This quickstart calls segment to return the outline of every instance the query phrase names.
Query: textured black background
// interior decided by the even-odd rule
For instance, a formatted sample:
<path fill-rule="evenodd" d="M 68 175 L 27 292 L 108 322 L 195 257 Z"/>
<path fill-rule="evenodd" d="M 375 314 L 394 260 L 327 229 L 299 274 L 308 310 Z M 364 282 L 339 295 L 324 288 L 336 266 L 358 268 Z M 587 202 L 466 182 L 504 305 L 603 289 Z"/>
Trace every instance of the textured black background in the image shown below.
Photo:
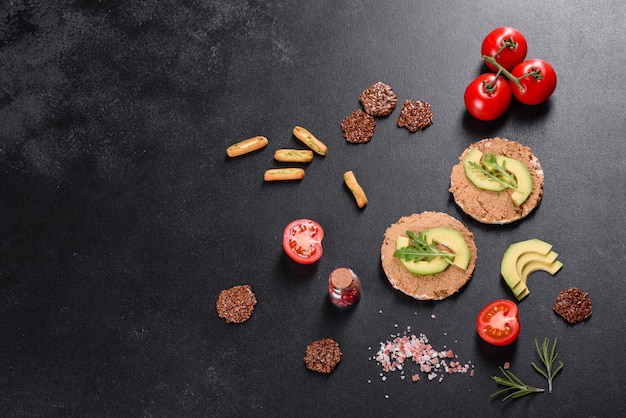
<path fill-rule="evenodd" d="M 623 308 L 626 149 L 624 108 L 625 8 L 623 1 L 329 1 L 3 1 L 0 7 L 0 407 L 6 417 L 57 416 L 394 416 L 617 416 L 624 413 Z M 480 257 L 472 280 L 458 295 L 439 302 L 419 302 L 391 289 L 380 267 L 379 250 L 385 228 L 402 216 L 427 210 L 444 211 L 463 221 L 474 234 Z M 529 218 L 509 226 L 484 226 L 461 213 L 447 191 L 451 168 L 466 145 L 496 134 L 529 145 L 545 168 L 545 199 Z M 493 123 L 479 123 L 467 115 L 462 99 L 465 86 L 481 71 L 480 43 L 489 30 L 506 24 L 517 28 L 528 38 L 529 56 L 548 60 L 558 73 L 558 88 L 549 102 L 533 108 L 514 104 L 507 114 Z M 498 274 L 501 255 L 510 243 L 536 237 L 552 243 L 565 267 L 554 277 L 537 271 L 528 282 L 532 294 L 519 304 L 523 330 L 515 345 L 498 349 L 479 343 L 473 323 L 478 310 L 492 299 L 513 297 Z M 373 356 L 380 343 L 410 326 L 413 333 L 425 333 L 436 348 L 451 347 L 462 362 L 472 361 L 476 375 L 452 375 L 441 381 L 412 382 L 393 372 L 384 383 Z M 358 93 L 379 79 L 391 85 L 400 99 L 426 100 L 433 105 L 435 124 L 414 134 L 394 126 L 399 110 L 379 121 L 374 139 L 367 145 L 348 145 L 341 136 L 340 121 L 359 106 Z M 552 392 L 505 402 L 490 397 L 498 388 L 490 378 L 505 361 L 527 383 L 546 386 L 529 364 L 535 360 L 534 338 L 558 337 L 558 354 L 565 364 Z M 290 133 L 294 125 L 305 126 L 329 146 L 328 157 L 314 159 L 300 183 L 263 184 L 263 170 L 274 166 L 274 149 L 301 146 Z M 314 218 L 325 227 L 324 257 L 311 268 L 296 267 L 282 254 L 282 227 L 299 216 Z M 215 302 L 221 289 L 249 283 L 260 301 L 251 319 L 243 325 L 226 324 L 215 313 Z M 351 266 L 361 279 L 365 296 L 355 310 L 338 312 L 328 301 L 325 289 L 328 274 L 338 266 Z M 571 326 L 550 310 L 558 291 L 572 285 L 590 293 L 595 313 L 587 322 Z M 307 343 L 322 337 L 335 337 L 344 353 L 340 366 L 329 376 L 308 372 L 302 360 Z M 267 149 L 235 160 L 225 157 L 226 146 L 256 134 L 270 139 Z M 342 182 L 342 172 L 354 170 L 371 203 L 360 211 Z"/>

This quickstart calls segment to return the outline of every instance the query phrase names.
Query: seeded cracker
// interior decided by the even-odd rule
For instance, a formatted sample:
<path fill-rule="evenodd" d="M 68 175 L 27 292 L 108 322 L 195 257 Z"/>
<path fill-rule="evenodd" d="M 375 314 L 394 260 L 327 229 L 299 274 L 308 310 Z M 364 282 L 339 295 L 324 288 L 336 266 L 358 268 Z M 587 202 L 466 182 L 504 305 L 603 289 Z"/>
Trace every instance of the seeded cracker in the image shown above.
<path fill-rule="evenodd" d="M 216 305 L 218 316 L 225 319 L 227 323 L 242 323 L 247 321 L 250 317 L 254 309 L 257 302 L 256 298 L 249 285 L 240 285 L 228 289 L 222 290 L 219 295 Z"/>
<path fill-rule="evenodd" d="M 397 126 L 406 128 L 411 132 L 415 132 L 424 129 L 432 124 L 434 120 L 431 106 L 428 102 L 409 100 L 405 100 L 402 107 L 400 114 L 397 121 Z"/>
<path fill-rule="evenodd" d="M 554 304 L 553 309 L 556 313 L 565 319 L 568 323 L 573 324 L 583 321 L 591 316 L 592 312 L 591 300 L 587 292 L 584 292 L 577 288 L 573 287 L 560 292 Z"/>
<path fill-rule="evenodd" d="M 387 116 L 393 112 L 397 104 L 397 95 L 393 92 L 392 88 L 388 85 L 379 81 L 362 92 L 359 99 L 366 113 L 375 117 Z"/>
<path fill-rule="evenodd" d="M 343 135 L 347 142 L 357 144 L 369 142 L 373 136 L 376 124 L 375 118 L 359 109 L 357 109 L 342 121 L 341 127 L 344 132 Z"/>
<path fill-rule="evenodd" d="M 331 338 L 322 338 L 324 339 L 317 340 L 308 345 L 304 359 L 307 369 L 321 373 L 328 373 L 332 372 L 340 361 L 342 353 L 337 342 Z"/>

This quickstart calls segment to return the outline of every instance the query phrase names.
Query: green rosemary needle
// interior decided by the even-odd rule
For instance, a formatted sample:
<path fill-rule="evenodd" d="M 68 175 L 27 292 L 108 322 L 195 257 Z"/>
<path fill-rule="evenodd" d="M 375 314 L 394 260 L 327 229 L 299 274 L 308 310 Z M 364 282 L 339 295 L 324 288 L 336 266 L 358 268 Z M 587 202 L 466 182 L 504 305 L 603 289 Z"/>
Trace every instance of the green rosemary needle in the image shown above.
<path fill-rule="evenodd" d="M 545 377 L 548 382 L 548 389 L 549 393 L 552 393 L 552 382 L 557 373 L 561 371 L 564 367 L 563 362 L 559 361 L 559 364 L 553 369 L 557 356 L 556 349 L 557 339 L 555 336 L 554 342 L 551 348 L 549 346 L 549 339 L 545 337 L 541 348 L 536 338 L 535 343 L 538 354 L 545 368 L 545 370 L 536 365 L 533 361 L 532 365 L 535 370 Z"/>
<path fill-rule="evenodd" d="M 501 400 L 504 401 L 510 398 L 512 399 L 519 398 L 526 395 L 545 391 L 544 389 L 531 386 L 524 383 L 513 373 L 500 367 L 500 369 L 504 377 L 496 376 L 492 376 L 492 379 L 498 384 L 506 387 L 491 395 L 493 398 L 501 395 L 508 394 Z"/>

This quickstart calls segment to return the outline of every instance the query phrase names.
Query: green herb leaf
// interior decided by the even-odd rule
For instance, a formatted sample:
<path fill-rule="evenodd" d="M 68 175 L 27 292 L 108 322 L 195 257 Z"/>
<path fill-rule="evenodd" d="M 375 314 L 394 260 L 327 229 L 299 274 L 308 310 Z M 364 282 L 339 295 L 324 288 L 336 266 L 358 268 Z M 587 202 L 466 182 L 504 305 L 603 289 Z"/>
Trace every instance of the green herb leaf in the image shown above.
<path fill-rule="evenodd" d="M 406 231 L 407 236 L 409 239 L 409 246 L 398 249 L 394 252 L 393 256 L 406 261 L 421 261 L 423 260 L 430 261 L 436 257 L 441 257 L 451 265 L 456 254 L 437 249 L 435 246 L 436 242 L 434 241 L 429 244 L 428 238 L 422 232 L 418 232 L 417 235 L 411 231 Z"/>
<path fill-rule="evenodd" d="M 503 161 L 502 165 L 498 165 L 496 156 L 490 153 L 486 153 L 483 157 L 483 161 L 480 165 L 472 161 L 469 162 L 469 165 L 483 174 L 484 176 L 497 182 L 508 188 L 515 189 L 517 188 L 517 182 L 514 176 L 506 170 L 506 162 Z"/>
<path fill-rule="evenodd" d="M 512 372 L 504 369 L 500 366 L 500 370 L 505 377 L 496 376 L 492 376 L 492 378 L 498 385 L 507 386 L 491 395 L 493 398 L 501 395 L 507 395 L 501 400 L 513 399 L 528 395 L 533 393 L 544 392 L 544 389 L 531 386 L 524 383 Z"/>
<path fill-rule="evenodd" d="M 553 368 L 558 355 L 557 356 L 556 350 L 557 338 L 554 339 L 554 343 L 550 349 L 549 344 L 549 338 L 544 338 L 541 348 L 536 338 L 535 343 L 538 354 L 544 366 L 545 370 L 539 367 L 533 361 L 532 364 L 533 368 L 548 380 L 549 393 L 552 393 L 552 382 L 557 373 L 561 371 L 564 366 L 560 360 L 557 367 Z"/>

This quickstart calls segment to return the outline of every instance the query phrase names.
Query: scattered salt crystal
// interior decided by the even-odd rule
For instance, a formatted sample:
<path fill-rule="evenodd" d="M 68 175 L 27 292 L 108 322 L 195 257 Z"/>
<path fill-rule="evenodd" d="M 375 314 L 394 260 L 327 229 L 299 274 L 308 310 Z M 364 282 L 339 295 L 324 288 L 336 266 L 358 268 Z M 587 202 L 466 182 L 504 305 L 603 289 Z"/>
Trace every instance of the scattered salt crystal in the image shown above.
<path fill-rule="evenodd" d="M 382 367 L 383 371 L 380 375 L 382 381 L 387 381 L 387 376 L 383 374 L 396 371 L 400 373 L 400 378 L 404 381 L 406 377 L 404 369 L 410 370 L 411 363 L 418 365 L 420 372 L 427 374 L 429 381 L 439 376 L 439 382 L 443 380 L 441 373 L 453 374 L 466 373 L 470 368 L 471 361 L 463 365 L 460 361 L 448 361 L 457 358 L 456 354 L 451 349 L 436 350 L 429 344 L 426 335 L 420 332 L 419 336 L 414 334 L 406 335 L 411 328 L 407 326 L 407 331 L 397 335 L 391 334 L 392 341 L 380 342 L 380 348 L 375 356 L 370 356 Z M 415 382 L 419 381 L 419 373 L 411 374 L 411 380 Z M 470 372 L 473 376 L 473 365 Z"/>

